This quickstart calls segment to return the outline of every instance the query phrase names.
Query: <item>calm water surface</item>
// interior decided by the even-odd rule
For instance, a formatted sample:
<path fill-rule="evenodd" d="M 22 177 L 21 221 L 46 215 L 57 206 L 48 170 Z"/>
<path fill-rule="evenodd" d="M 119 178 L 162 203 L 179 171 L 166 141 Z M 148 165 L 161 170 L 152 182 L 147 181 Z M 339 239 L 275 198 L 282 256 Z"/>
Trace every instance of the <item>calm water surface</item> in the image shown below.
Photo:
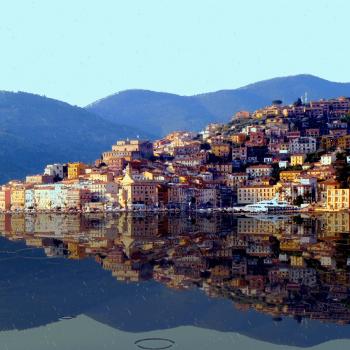
<path fill-rule="evenodd" d="M 320 216 L 272 217 L 256 217 L 221 215 L 206 216 L 126 215 L 109 216 L 103 215 L 0 215 L 0 349 L 255 349 L 348 349 L 350 345 L 350 239 L 350 219 L 348 213 L 333 213 Z"/>

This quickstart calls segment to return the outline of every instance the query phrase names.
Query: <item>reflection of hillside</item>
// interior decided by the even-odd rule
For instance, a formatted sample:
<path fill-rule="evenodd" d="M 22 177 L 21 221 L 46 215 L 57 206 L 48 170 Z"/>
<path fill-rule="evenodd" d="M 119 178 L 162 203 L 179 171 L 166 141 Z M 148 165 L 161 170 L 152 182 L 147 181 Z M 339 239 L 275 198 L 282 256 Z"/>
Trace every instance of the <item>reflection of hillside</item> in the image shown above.
<path fill-rule="evenodd" d="M 89 270 L 93 264 L 96 275 L 99 264 L 104 269 L 103 276 L 112 276 L 118 280 L 138 281 L 152 278 L 172 289 L 201 288 L 209 297 L 222 297 L 233 302 L 237 308 L 258 311 L 275 319 L 286 316 L 292 317 L 297 320 L 310 319 L 342 324 L 350 321 L 349 299 L 350 276 L 349 272 L 350 254 L 348 234 L 349 214 L 341 213 L 331 213 L 318 217 L 288 217 L 276 220 L 218 215 L 207 217 L 127 215 L 110 216 L 100 215 L 40 215 L 36 216 L 0 215 L 0 229 L 4 236 L 11 240 L 24 240 L 28 246 L 43 247 L 47 256 L 60 256 L 75 259 L 93 257 L 98 264 L 94 264 L 89 260 L 82 260 L 79 265 L 89 261 Z M 58 266 L 70 265 L 69 260 L 47 260 Z M 108 297 L 114 300 L 115 296 L 109 293 Z"/>

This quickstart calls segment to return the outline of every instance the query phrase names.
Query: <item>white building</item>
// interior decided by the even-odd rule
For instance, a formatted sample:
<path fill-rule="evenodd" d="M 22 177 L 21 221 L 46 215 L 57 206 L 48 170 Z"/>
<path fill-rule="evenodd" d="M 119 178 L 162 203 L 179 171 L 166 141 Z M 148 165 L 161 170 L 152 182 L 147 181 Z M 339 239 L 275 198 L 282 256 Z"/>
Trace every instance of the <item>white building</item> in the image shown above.
<path fill-rule="evenodd" d="M 63 179 L 63 166 L 62 164 L 54 163 L 56 164 L 51 164 L 46 166 L 44 172 L 45 175 L 50 175 L 55 177 L 56 176 L 60 178 L 61 179 Z"/>
<path fill-rule="evenodd" d="M 298 153 L 304 154 L 313 153 L 316 151 L 317 147 L 316 139 L 312 137 L 299 137 L 297 138 L 291 139 L 289 142 L 289 150 L 291 154 L 300 154 Z"/>
<path fill-rule="evenodd" d="M 246 172 L 250 178 L 265 177 L 271 176 L 273 170 L 271 165 L 261 164 L 263 165 L 255 165 L 249 166 L 246 170 Z"/>
<path fill-rule="evenodd" d="M 114 198 L 116 202 L 116 200 L 117 200 L 119 187 L 117 183 L 111 182 L 92 182 L 88 184 L 87 183 L 86 187 L 91 193 L 91 197 L 92 201 L 105 202 L 111 201 Z"/>
<path fill-rule="evenodd" d="M 70 189 L 68 187 L 61 184 L 53 184 L 51 185 L 38 185 L 34 187 L 34 207 L 39 210 L 48 210 L 60 208 L 65 208 L 67 204 L 67 196 Z"/>
<path fill-rule="evenodd" d="M 289 164 L 290 163 L 286 160 L 282 160 L 280 161 L 279 162 L 279 168 L 287 168 Z"/>
<path fill-rule="evenodd" d="M 333 152 L 332 154 L 325 154 L 321 156 L 321 160 L 320 161 L 322 165 L 330 165 L 336 160 L 336 156 Z"/>

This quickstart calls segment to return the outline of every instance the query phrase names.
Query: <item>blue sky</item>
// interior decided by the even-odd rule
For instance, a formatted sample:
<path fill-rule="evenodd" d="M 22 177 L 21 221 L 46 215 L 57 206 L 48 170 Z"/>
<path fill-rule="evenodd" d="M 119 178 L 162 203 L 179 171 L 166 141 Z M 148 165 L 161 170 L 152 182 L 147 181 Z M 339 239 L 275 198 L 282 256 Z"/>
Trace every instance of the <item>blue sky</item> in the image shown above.
<path fill-rule="evenodd" d="M 124 89 L 139 88 L 171 92 L 187 95 L 227 88 L 234 88 L 263 79 L 279 76 L 308 73 L 336 81 L 350 81 L 349 59 L 350 55 L 349 35 L 350 1 L 342 0 L 323 1 L 251 0 L 231 1 L 179 0 L 123 0 L 75 1 L 57 0 L 0 0 L 0 89 L 15 91 L 21 90 L 41 94 L 83 106 L 97 99 Z"/>

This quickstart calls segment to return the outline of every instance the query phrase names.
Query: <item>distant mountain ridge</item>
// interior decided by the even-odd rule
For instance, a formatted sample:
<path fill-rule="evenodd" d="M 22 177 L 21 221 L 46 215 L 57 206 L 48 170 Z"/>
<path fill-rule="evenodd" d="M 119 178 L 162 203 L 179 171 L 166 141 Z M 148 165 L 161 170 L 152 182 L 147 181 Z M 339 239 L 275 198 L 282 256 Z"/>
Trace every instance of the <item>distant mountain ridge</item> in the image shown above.
<path fill-rule="evenodd" d="M 298 75 L 267 80 L 232 90 L 224 90 L 191 96 L 181 96 L 174 94 L 142 90 L 127 90 L 107 97 L 89 105 L 84 109 L 64 102 L 29 93 L 0 91 L 0 183 L 16 178 L 21 178 L 26 175 L 42 171 L 44 165 L 48 163 L 80 160 L 90 162 L 97 158 L 101 152 L 108 149 L 116 140 L 128 137 L 154 138 L 163 136 L 171 131 L 184 129 L 198 131 L 210 122 L 225 122 L 239 110 L 254 110 L 270 104 L 273 99 L 280 99 L 289 104 L 307 91 L 310 99 L 330 98 L 345 95 L 350 96 L 350 83 L 337 83 L 309 75 Z"/>
<path fill-rule="evenodd" d="M 97 101 L 85 107 L 85 108 L 107 120 L 131 126 L 140 124 L 145 131 L 154 133 L 158 136 L 162 136 L 171 131 L 180 129 L 199 130 L 211 122 L 227 122 L 231 116 L 240 110 L 247 110 L 252 111 L 270 104 L 272 100 L 280 99 L 287 103 L 291 103 L 307 91 L 309 99 L 333 98 L 344 95 L 350 96 L 350 83 L 336 83 L 312 75 L 302 74 L 297 76 L 280 77 L 262 81 L 239 88 L 230 90 L 223 90 L 190 96 L 182 96 L 174 94 L 144 90 L 125 90 Z"/>
<path fill-rule="evenodd" d="M 90 162 L 99 157 L 101 152 L 110 148 L 112 143 L 121 138 L 141 136 L 150 137 L 147 133 L 142 134 L 139 129 L 120 125 L 107 121 L 96 115 L 80 107 L 72 106 L 67 103 L 37 95 L 21 92 L 16 93 L 12 92 L 0 91 L 0 183 L 15 178 L 21 178 L 28 174 L 35 173 L 43 170 L 43 166 L 48 163 L 80 160 Z"/>

